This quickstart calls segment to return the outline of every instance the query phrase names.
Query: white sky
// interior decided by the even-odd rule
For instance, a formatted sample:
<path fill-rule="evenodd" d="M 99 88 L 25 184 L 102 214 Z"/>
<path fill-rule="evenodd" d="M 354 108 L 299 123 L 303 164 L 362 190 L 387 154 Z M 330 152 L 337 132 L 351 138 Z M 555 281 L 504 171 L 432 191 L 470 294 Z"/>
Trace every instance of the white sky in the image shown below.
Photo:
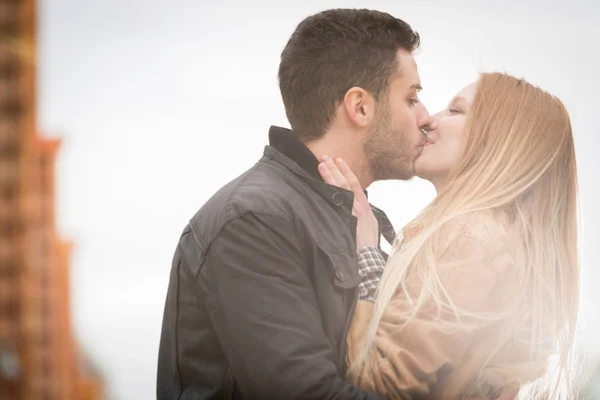
<path fill-rule="evenodd" d="M 333 7 L 364 7 L 384 10 L 410 23 L 422 36 L 422 50 L 417 58 L 424 87 L 422 98 L 432 113 L 443 107 L 456 91 L 477 77 L 477 71 L 505 71 L 525 78 L 559 96 L 570 110 L 578 154 L 582 223 L 582 318 L 588 355 L 600 354 L 600 340 L 593 337 L 600 323 L 597 313 L 600 249 L 598 122 L 599 69 L 600 7 L 594 0 L 549 1 L 525 0 L 519 5 L 504 1 L 362 1 L 306 0 L 296 2 L 165 0 L 40 0 L 39 35 L 39 126 L 46 134 L 64 139 L 58 162 L 58 217 L 60 233 L 75 241 L 72 270 L 73 314 L 76 334 L 106 376 L 112 400 L 145 400 L 154 398 L 157 352 L 164 301 L 172 255 L 180 233 L 189 218 L 215 190 L 253 164 L 262 153 L 270 124 L 287 125 L 276 78 L 280 52 L 298 22 L 309 14 Z M 398 229 L 413 216 L 435 195 L 432 187 L 424 181 L 379 183 L 371 187 L 371 201 L 386 210 Z"/>

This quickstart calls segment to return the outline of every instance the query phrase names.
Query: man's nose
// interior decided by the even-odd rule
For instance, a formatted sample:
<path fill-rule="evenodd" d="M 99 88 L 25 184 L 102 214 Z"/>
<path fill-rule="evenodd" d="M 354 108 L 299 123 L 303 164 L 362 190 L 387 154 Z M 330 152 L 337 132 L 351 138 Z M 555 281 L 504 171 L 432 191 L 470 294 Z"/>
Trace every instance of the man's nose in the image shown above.
<path fill-rule="evenodd" d="M 433 130 L 437 129 L 437 118 L 435 118 L 435 115 L 431 116 L 427 114 L 428 115 L 424 116 L 418 120 L 418 125 L 420 129 Z"/>

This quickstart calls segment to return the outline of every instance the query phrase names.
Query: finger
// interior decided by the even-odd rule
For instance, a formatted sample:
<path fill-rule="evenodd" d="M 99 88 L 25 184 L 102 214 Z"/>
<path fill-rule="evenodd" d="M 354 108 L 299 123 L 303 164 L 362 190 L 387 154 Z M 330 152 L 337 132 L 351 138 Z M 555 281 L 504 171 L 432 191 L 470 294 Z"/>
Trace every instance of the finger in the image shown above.
<path fill-rule="evenodd" d="M 337 186 L 339 186 L 338 185 L 330 170 L 327 165 L 323 162 L 318 165 L 318 170 L 324 182 L 330 185 Z"/>
<path fill-rule="evenodd" d="M 364 217 L 370 213 L 372 213 L 372 208 L 371 210 L 370 205 L 367 201 L 362 203 L 355 199 L 353 204 L 352 213 L 355 217 L 360 218 Z"/>
<path fill-rule="evenodd" d="M 362 212 L 362 208 L 360 204 L 356 199 L 354 199 L 352 211 L 352 215 L 358 218 L 363 214 Z"/>
<path fill-rule="evenodd" d="M 368 203 L 368 201 L 361 185 L 358 179 L 344 160 L 340 157 L 336 158 L 336 163 L 338 167 L 340 172 L 344 178 L 349 187 L 349 190 L 353 190 L 356 199 L 364 203 Z"/>
<path fill-rule="evenodd" d="M 326 158 L 326 164 L 336 182 L 337 182 L 337 186 L 338 186 L 347 190 L 350 190 L 350 186 L 348 182 L 344 176 L 339 169 L 335 162 L 329 157 L 325 156 Z"/>

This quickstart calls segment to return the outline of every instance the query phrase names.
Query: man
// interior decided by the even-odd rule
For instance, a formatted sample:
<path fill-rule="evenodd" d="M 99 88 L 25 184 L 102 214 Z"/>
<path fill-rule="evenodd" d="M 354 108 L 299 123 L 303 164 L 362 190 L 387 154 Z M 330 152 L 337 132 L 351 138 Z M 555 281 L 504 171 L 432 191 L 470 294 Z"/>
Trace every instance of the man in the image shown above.
<path fill-rule="evenodd" d="M 256 165 L 218 191 L 195 215 L 184 230 L 174 256 L 164 315 L 159 357 L 157 393 L 159 400 L 235 398 L 252 399 L 373 399 L 377 397 L 345 382 L 346 336 L 355 306 L 360 278 L 357 267 L 355 219 L 352 215 L 353 193 L 323 183 L 318 171 L 318 158 L 324 154 L 343 157 L 359 177 L 363 188 L 380 179 L 410 179 L 413 174 L 413 161 L 421 151 L 420 128 L 431 121 L 417 96 L 421 84 L 412 52 L 419 46 L 419 36 L 404 22 L 378 11 L 337 9 L 312 15 L 300 23 L 282 52 L 279 73 L 280 89 L 292 131 L 273 126 L 269 133 L 270 144 Z M 376 209 L 383 230 L 392 228 L 384 214 Z"/>

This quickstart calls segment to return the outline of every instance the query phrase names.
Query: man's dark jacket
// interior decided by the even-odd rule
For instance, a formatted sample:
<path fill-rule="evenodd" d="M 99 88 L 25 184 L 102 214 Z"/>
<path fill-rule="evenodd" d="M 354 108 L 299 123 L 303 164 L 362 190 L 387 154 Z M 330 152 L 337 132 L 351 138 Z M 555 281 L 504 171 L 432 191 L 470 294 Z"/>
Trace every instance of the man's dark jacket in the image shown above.
<path fill-rule="evenodd" d="M 318 173 L 318 161 L 311 152 L 286 129 L 271 127 L 270 146 L 266 146 L 263 157 L 249 170 L 222 188 L 202 207 L 185 228 L 175 251 L 166 301 L 159 352 L 157 391 L 157 400 L 247 399 L 376 399 L 374 394 L 364 392 L 345 381 L 346 347 L 345 337 L 353 314 L 359 281 L 356 251 L 356 220 L 352 215 L 353 193 L 323 183 Z M 375 208 L 382 229 L 391 228 L 385 214 Z"/>

